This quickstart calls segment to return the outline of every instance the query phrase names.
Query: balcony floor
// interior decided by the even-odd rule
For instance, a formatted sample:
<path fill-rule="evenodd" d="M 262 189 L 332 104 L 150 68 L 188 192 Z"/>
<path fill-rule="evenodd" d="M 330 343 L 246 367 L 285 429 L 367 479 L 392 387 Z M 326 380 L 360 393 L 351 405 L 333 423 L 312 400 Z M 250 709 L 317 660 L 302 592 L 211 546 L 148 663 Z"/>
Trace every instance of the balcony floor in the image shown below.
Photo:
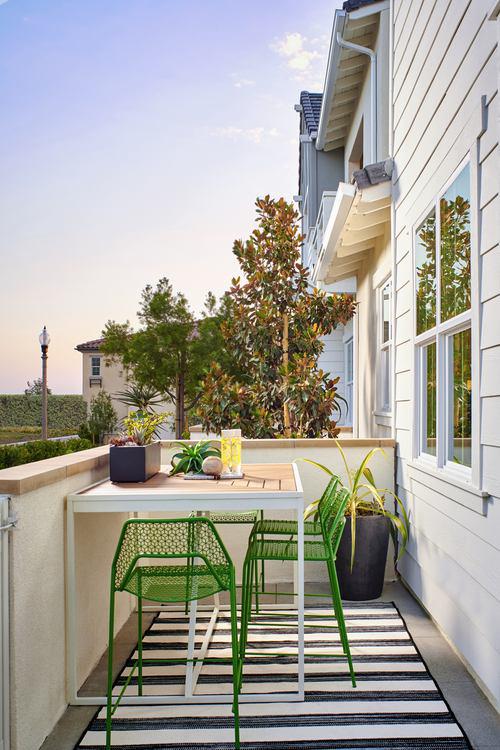
<path fill-rule="evenodd" d="M 471 742 L 474 750 L 498 750 L 500 746 L 500 716 L 487 700 L 459 659 L 418 603 L 400 583 L 392 583 L 385 586 L 382 600 L 394 602 L 402 614 L 412 638 L 455 715 Z M 72 750 L 94 715 L 95 707 L 69 707 L 59 722 L 42 746 L 41 750 Z M 135 621 L 133 617 L 117 637 L 117 670 L 129 655 L 136 642 Z M 104 656 L 82 689 L 82 694 L 93 694 L 97 688 L 101 692 L 106 682 L 106 659 Z M 308 598 L 307 605 L 315 604 L 314 598 Z M 149 626 L 151 617 L 145 619 L 145 629 Z M 319 584 L 314 584 L 314 590 L 319 591 Z"/>

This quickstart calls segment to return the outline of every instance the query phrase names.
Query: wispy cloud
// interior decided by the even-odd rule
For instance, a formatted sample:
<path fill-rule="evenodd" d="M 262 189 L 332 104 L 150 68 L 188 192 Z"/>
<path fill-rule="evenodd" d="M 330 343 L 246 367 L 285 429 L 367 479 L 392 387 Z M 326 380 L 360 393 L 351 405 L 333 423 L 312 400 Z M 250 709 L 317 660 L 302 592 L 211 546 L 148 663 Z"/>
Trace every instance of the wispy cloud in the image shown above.
<path fill-rule="evenodd" d="M 327 50 L 328 38 L 325 36 L 309 38 L 298 32 L 286 32 L 283 37 L 277 38 L 270 44 L 270 48 L 280 56 L 293 74 L 293 78 L 312 87 L 317 88 L 321 86 L 321 75 Z"/>
<path fill-rule="evenodd" d="M 233 80 L 234 87 L 238 88 L 242 88 L 255 86 L 255 81 L 251 79 L 242 77 L 234 73 L 230 75 Z"/>
<path fill-rule="evenodd" d="M 268 129 L 263 127 L 245 128 L 234 126 L 217 127 L 212 133 L 213 135 L 235 141 L 241 140 L 259 144 L 266 140 L 278 137 L 279 131 L 275 128 Z"/>

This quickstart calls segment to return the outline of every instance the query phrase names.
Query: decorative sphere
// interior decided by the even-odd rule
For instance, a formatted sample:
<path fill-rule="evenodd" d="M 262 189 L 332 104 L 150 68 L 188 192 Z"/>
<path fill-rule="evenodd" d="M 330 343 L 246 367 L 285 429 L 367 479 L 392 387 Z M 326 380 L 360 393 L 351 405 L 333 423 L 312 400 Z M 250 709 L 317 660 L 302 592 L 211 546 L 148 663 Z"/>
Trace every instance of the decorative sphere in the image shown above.
<path fill-rule="evenodd" d="M 203 473 L 212 476 L 219 476 L 222 472 L 223 464 L 220 458 L 216 456 L 210 456 L 205 458 L 202 464 L 202 469 Z"/>

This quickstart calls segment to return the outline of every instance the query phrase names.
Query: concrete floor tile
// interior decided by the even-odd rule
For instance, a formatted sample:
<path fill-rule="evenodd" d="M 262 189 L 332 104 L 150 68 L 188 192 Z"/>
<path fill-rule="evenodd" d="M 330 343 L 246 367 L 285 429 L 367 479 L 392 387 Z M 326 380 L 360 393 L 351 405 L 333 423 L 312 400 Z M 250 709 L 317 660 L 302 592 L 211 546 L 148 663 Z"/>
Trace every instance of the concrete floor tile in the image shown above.
<path fill-rule="evenodd" d="M 443 692 L 451 708 L 468 737 L 475 748 L 486 745 L 500 749 L 500 716 L 488 701 L 480 689 L 472 679 L 469 680 L 447 685 Z"/>

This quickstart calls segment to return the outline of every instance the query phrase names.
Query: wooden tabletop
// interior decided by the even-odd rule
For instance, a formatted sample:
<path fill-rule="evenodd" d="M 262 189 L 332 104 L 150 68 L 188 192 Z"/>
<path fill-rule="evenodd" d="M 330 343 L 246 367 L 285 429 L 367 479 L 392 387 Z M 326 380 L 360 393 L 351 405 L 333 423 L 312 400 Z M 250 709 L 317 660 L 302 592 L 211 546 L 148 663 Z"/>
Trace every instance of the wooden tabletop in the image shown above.
<path fill-rule="evenodd" d="M 163 465 L 160 472 L 144 483 L 112 483 L 109 479 L 83 491 L 77 494 L 86 497 L 95 495 L 118 496 L 125 493 L 143 494 L 149 496 L 159 494 L 180 495 L 194 492 L 221 495 L 247 491 L 253 495 L 263 492 L 299 492 L 296 482 L 292 464 L 243 464 L 244 477 L 240 479 L 196 480 L 185 480 L 183 475 L 169 476 L 169 467 Z"/>

